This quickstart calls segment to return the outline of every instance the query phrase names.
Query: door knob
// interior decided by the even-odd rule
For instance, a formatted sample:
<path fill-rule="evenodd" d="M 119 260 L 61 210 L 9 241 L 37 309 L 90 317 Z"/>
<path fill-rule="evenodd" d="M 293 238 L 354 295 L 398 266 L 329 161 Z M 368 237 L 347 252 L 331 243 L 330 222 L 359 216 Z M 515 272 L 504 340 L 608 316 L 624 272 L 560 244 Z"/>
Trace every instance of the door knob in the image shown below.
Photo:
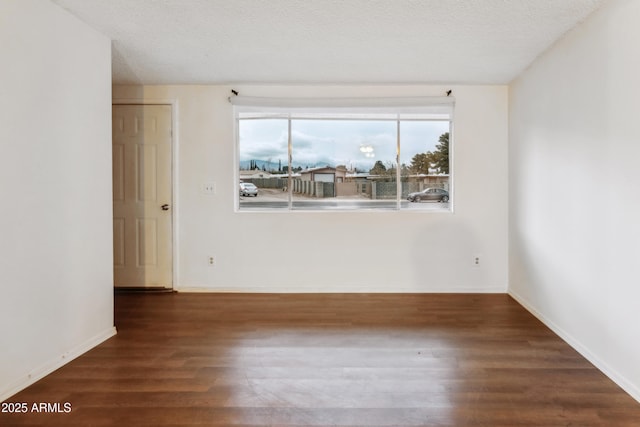
<path fill-rule="evenodd" d="M 169 209 L 169 205 L 167 204 L 163 204 L 161 207 L 162 210 L 164 211 L 168 211 Z"/>

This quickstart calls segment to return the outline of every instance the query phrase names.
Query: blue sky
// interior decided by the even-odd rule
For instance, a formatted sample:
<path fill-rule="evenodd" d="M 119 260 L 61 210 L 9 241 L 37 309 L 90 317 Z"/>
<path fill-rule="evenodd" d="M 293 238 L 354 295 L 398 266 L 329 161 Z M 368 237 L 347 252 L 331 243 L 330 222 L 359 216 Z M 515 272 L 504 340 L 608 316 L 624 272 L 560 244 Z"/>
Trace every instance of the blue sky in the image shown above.
<path fill-rule="evenodd" d="M 304 167 L 345 165 L 350 168 L 355 167 L 361 170 L 369 170 L 378 159 L 388 166 L 395 160 L 397 130 L 395 121 L 337 120 L 292 120 L 293 164 Z M 240 147 L 240 162 L 252 160 L 269 161 L 277 164 L 280 160 L 283 166 L 287 164 L 287 121 L 282 119 L 241 120 L 239 129 Z M 449 131 L 449 121 L 402 121 L 401 126 L 401 163 L 410 164 L 411 158 L 416 154 L 434 150 L 441 134 Z"/>

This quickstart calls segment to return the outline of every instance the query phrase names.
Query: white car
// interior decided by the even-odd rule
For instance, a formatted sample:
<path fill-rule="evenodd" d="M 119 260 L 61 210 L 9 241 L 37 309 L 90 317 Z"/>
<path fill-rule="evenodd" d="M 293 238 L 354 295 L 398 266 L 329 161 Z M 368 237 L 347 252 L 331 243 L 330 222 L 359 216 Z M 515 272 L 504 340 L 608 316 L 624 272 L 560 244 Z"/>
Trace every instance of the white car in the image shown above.
<path fill-rule="evenodd" d="M 258 193 L 258 188 L 252 183 L 243 183 L 245 182 L 241 183 L 240 182 L 239 191 L 240 196 L 252 196 L 257 197 Z"/>

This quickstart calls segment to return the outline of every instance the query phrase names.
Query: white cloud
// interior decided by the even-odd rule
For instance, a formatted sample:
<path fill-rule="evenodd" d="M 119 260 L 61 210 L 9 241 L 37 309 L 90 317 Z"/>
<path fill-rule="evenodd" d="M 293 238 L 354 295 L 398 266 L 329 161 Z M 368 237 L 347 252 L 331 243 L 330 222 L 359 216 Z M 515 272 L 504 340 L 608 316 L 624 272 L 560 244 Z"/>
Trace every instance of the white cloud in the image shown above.
<path fill-rule="evenodd" d="M 383 121 L 293 120 L 292 128 L 293 163 L 304 167 L 345 165 L 349 167 L 356 167 L 362 170 L 370 169 L 378 159 L 386 165 L 394 162 L 396 155 L 396 123 Z M 287 121 L 280 119 L 272 120 L 249 120 L 241 121 L 239 133 L 240 139 L 240 161 L 257 160 L 287 163 L 288 156 Z M 401 127 L 401 163 L 409 163 L 414 154 L 434 150 L 440 135 L 449 130 L 447 122 L 402 122 Z M 373 151 L 367 154 L 360 150 L 361 145 L 371 147 Z"/>

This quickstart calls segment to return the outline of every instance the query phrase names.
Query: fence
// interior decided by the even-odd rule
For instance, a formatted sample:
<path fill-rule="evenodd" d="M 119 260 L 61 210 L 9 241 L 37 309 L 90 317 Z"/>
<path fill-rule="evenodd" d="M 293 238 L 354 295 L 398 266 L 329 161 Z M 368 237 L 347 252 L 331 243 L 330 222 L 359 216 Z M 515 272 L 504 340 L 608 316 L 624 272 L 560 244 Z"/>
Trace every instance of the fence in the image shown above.
<path fill-rule="evenodd" d="M 336 196 L 360 196 L 358 195 L 370 196 L 371 188 L 371 184 L 367 182 L 342 182 L 340 183 L 336 183 Z"/>
<path fill-rule="evenodd" d="M 335 189 L 335 185 L 333 182 L 305 181 L 297 179 L 292 181 L 292 189 L 294 193 L 306 195 L 313 197 L 323 198 L 336 196 Z"/>
<path fill-rule="evenodd" d="M 244 179 L 241 181 L 253 183 L 255 185 L 259 188 L 268 188 L 283 189 L 287 187 L 288 179 L 278 178 L 251 178 L 247 179 Z"/>
<path fill-rule="evenodd" d="M 371 184 L 371 199 L 395 199 L 397 192 L 397 183 L 394 181 L 373 181 Z M 401 182 L 401 198 L 406 198 L 409 193 L 421 191 L 427 188 L 440 188 L 448 190 L 448 182 L 427 184 L 420 182 Z"/>
<path fill-rule="evenodd" d="M 326 198 L 339 196 L 343 196 L 347 197 L 361 195 L 373 199 L 395 199 L 397 192 L 397 183 L 393 181 L 346 182 L 340 183 L 312 181 L 305 181 L 295 178 L 292 182 L 292 189 L 294 193 L 320 198 Z M 432 183 L 414 182 L 402 182 L 402 190 L 401 197 L 406 198 L 409 193 L 421 191 L 426 188 L 441 188 L 449 191 L 449 183 L 447 182 Z M 288 184 L 288 180 L 281 178 L 252 178 L 250 179 L 244 179 L 245 182 L 251 182 L 259 188 L 286 189 Z"/>

